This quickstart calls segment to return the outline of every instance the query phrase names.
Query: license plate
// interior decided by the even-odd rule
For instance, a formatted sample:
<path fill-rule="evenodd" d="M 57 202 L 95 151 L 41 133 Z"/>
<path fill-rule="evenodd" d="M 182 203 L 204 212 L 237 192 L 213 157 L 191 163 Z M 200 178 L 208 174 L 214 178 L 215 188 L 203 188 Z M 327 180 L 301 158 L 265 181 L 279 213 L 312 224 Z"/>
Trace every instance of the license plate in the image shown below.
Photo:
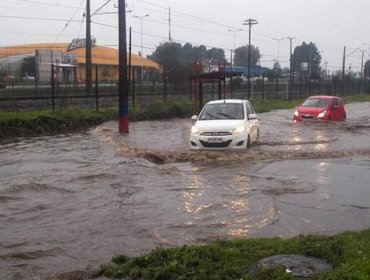
<path fill-rule="evenodd" d="M 209 143 L 219 143 L 223 142 L 223 138 L 221 137 L 211 137 L 207 139 Z"/>

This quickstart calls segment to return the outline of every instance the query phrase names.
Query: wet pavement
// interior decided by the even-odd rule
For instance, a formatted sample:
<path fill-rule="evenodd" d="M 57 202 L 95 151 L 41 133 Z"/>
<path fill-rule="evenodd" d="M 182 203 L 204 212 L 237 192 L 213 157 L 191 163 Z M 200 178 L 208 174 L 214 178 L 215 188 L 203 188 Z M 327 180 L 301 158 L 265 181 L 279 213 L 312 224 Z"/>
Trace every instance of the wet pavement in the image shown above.
<path fill-rule="evenodd" d="M 234 152 L 192 152 L 187 148 L 191 121 L 182 119 L 166 121 L 131 123 L 129 136 L 118 135 L 116 122 L 108 122 L 86 133 L 20 140 L 14 143 L 0 145 L 0 279 L 39 279 L 47 274 L 95 268 L 116 254 L 137 255 L 159 246 L 180 246 L 184 244 L 209 242 L 216 239 L 281 236 L 288 237 L 309 233 L 332 234 L 347 230 L 358 230 L 370 227 L 370 103 L 347 105 L 348 120 L 343 123 L 315 123 L 295 124 L 291 122 L 293 110 L 282 110 L 260 114 L 261 135 L 260 142 L 249 150 Z"/>

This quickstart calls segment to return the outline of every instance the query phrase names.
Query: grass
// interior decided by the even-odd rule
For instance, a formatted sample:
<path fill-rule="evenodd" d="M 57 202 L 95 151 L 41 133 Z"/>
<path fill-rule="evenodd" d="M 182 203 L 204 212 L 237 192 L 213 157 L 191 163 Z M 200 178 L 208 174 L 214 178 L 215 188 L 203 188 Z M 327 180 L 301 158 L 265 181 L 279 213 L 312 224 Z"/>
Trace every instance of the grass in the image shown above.
<path fill-rule="evenodd" d="M 299 236 L 292 239 L 268 238 L 257 238 L 242 240 L 234 240 L 228 241 L 218 240 L 206 245 L 189 245 L 178 248 L 157 248 L 146 254 L 131 259 L 125 256 L 115 256 L 110 263 L 101 266 L 96 275 L 103 275 L 109 278 L 122 279 L 159 279 L 163 280 L 178 279 L 256 279 L 260 280 L 275 279 L 281 280 L 286 279 L 293 279 L 291 274 L 286 273 L 284 269 L 278 267 L 272 271 L 260 270 L 257 276 L 249 276 L 249 270 L 260 260 L 269 256 L 281 254 L 301 254 L 326 260 L 333 266 L 333 270 L 329 273 L 313 279 L 339 280 L 348 279 L 370 279 L 370 229 L 358 232 L 348 232 L 332 236 Z"/>
<path fill-rule="evenodd" d="M 118 117 L 117 107 L 105 108 L 98 111 L 92 110 L 86 110 L 66 109 L 54 112 L 46 110 L 42 111 L 26 112 L 12 112 L 0 113 L 0 140 L 15 137 L 36 136 L 79 131 L 102 123 L 109 120 L 116 120 Z M 191 102 L 169 102 L 167 103 L 154 103 L 144 106 L 138 106 L 134 108 L 129 108 L 129 119 L 133 121 L 163 119 L 168 118 L 191 116 L 192 106 Z"/>

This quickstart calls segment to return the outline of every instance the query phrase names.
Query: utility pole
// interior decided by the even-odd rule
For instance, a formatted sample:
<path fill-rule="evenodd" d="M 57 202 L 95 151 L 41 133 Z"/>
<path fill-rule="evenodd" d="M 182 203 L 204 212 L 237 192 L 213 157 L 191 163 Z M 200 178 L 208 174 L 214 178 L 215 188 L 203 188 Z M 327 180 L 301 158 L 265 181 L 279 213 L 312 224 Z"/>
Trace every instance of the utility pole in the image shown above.
<path fill-rule="evenodd" d="M 91 23 L 90 4 L 90 0 L 86 0 L 86 40 L 85 61 L 86 65 L 85 82 L 85 89 L 86 95 L 90 95 L 92 87 L 92 58 L 91 51 L 92 47 L 91 32 Z"/>
<path fill-rule="evenodd" d="M 250 80 L 251 78 L 250 71 L 251 57 L 250 53 L 251 49 L 251 29 L 252 25 L 254 25 L 258 24 L 257 20 L 249 18 L 249 19 L 244 21 L 243 25 L 248 25 L 249 27 L 249 36 L 248 53 L 248 98 L 250 98 L 251 90 L 251 84 Z"/>
<path fill-rule="evenodd" d="M 343 57 L 342 72 L 342 82 L 341 87 L 343 93 L 344 88 L 344 84 L 345 72 L 345 66 L 346 50 L 346 46 L 344 46 Z"/>
<path fill-rule="evenodd" d="M 361 62 L 360 75 L 359 90 L 360 95 L 362 92 L 362 88 L 363 76 L 363 72 L 365 71 L 363 71 L 364 53 L 366 51 L 362 50 L 361 51 L 362 53 Z"/>
<path fill-rule="evenodd" d="M 119 87 L 118 85 L 119 93 L 119 133 L 129 133 L 128 112 L 128 86 L 127 73 L 128 75 L 127 66 L 127 50 L 126 31 L 126 27 L 125 0 L 119 0 L 118 5 L 119 12 L 118 13 L 118 22 L 119 56 Z"/>
<path fill-rule="evenodd" d="M 362 54 L 361 63 L 360 75 L 361 79 L 362 82 L 363 76 L 363 70 L 364 64 L 363 66 L 364 60 L 364 55 L 365 51 L 363 50 L 361 50 Z"/>
<path fill-rule="evenodd" d="M 292 95 L 293 77 L 293 63 L 292 46 L 292 40 L 296 38 L 294 37 L 287 37 L 288 40 L 289 38 L 290 44 L 290 68 L 289 85 L 288 100 L 291 100 L 293 96 Z"/>
<path fill-rule="evenodd" d="M 311 83 L 312 67 L 312 42 L 310 42 L 309 47 L 309 66 L 308 64 L 309 68 L 308 70 L 309 86 L 309 93 L 311 96 Z"/>
<path fill-rule="evenodd" d="M 171 9 L 169 6 L 169 16 L 168 20 L 169 26 L 169 42 L 172 42 L 171 27 Z"/>

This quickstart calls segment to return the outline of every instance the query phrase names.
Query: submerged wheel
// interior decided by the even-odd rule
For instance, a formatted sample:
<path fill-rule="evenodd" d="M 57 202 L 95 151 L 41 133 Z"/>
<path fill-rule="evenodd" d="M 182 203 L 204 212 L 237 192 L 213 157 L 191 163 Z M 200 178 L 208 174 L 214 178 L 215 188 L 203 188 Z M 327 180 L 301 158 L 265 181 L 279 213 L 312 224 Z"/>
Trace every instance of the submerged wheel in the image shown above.
<path fill-rule="evenodd" d="M 250 136 L 248 133 L 247 143 L 246 144 L 246 148 L 249 149 L 251 147 L 251 143 Z"/>

